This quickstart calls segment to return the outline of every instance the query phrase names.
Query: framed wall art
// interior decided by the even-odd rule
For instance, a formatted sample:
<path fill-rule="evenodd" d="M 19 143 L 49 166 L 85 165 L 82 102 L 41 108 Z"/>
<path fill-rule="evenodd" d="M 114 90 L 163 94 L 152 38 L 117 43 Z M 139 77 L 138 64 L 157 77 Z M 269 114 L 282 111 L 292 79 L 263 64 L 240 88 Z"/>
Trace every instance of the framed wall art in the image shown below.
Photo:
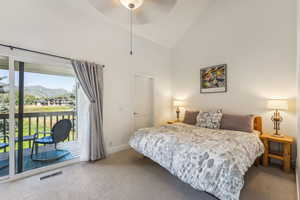
<path fill-rule="evenodd" d="M 222 93 L 227 92 L 227 65 L 225 64 L 220 64 L 222 65 L 217 65 L 204 68 L 200 69 L 200 93 Z"/>

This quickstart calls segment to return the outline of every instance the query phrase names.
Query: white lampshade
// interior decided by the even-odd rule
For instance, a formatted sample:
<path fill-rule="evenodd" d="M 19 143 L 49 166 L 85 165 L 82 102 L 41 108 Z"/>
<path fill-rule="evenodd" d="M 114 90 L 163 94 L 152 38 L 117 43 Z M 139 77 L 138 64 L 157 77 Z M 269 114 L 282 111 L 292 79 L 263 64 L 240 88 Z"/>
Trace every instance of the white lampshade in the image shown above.
<path fill-rule="evenodd" d="M 174 107 L 183 107 L 184 106 L 184 102 L 180 100 L 174 100 L 173 103 Z"/>
<path fill-rule="evenodd" d="M 286 110 L 288 110 L 288 104 L 287 100 L 269 100 L 268 103 L 268 108 L 271 109 Z"/>

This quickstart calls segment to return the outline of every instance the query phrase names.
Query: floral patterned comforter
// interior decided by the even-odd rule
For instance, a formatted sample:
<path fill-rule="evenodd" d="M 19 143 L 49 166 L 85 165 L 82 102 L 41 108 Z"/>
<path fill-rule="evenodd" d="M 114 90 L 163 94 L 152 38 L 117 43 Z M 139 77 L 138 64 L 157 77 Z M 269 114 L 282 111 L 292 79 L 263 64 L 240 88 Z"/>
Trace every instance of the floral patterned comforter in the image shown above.
<path fill-rule="evenodd" d="M 193 188 L 210 193 L 222 200 L 238 200 L 242 188 L 244 184 L 244 175 L 249 167 L 254 163 L 255 159 L 263 153 L 264 148 L 257 134 L 236 131 L 213 129 L 199 128 L 199 127 L 182 124 L 174 124 L 170 125 L 165 125 L 158 128 L 149 128 L 139 129 L 130 139 L 129 144 L 133 149 L 151 159 L 159 164 L 184 182 L 190 184 Z"/>

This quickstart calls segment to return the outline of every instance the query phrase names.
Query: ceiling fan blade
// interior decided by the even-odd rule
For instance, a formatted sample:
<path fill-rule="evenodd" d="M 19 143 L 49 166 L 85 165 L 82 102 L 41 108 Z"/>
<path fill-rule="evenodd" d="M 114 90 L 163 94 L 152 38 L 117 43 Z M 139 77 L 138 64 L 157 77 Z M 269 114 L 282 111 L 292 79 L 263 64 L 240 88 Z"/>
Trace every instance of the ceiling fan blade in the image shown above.
<path fill-rule="evenodd" d="M 168 14 L 171 10 L 176 4 L 178 0 L 144 0 L 144 2 L 142 6 L 138 8 L 133 11 L 133 23 L 136 24 L 147 24 L 151 22 L 161 18 L 162 15 Z M 122 5 L 120 1 L 121 0 L 89 0 L 93 7 L 95 7 L 99 12 L 117 22 L 123 24 L 127 24 L 129 21 L 129 10 Z"/>
<path fill-rule="evenodd" d="M 145 0 L 144 3 L 145 4 L 156 4 L 157 7 L 163 7 L 171 9 L 176 5 L 177 1 L 178 0 Z"/>
<path fill-rule="evenodd" d="M 151 17 L 150 19 L 149 16 L 148 17 L 147 12 L 144 12 L 142 8 L 138 10 L 136 10 L 133 14 L 133 24 L 145 24 L 150 23 L 151 19 L 150 21 Z"/>
<path fill-rule="evenodd" d="M 124 7 L 121 3 L 120 0 L 89 0 L 90 4 L 95 8 L 103 15 L 116 22 L 120 24 L 128 24 L 129 22 L 129 10 Z"/>
<path fill-rule="evenodd" d="M 137 24 L 145 24 L 156 21 L 156 20 L 161 19 L 162 16 L 167 14 L 173 9 L 177 2 L 177 0 L 145 0 L 143 5 L 139 8 L 134 11 L 136 15 L 134 23 Z"/>

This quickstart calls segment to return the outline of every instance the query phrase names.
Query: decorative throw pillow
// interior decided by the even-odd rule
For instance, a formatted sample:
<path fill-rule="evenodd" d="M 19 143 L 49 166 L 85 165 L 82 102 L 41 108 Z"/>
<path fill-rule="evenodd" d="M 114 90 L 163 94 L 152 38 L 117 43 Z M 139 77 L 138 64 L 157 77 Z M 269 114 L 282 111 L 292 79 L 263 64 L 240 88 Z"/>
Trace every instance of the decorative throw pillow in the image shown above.
<path fill-rule="evenodd" d="M 221 122 L 221 129 L 233 130 L 238 131 L 249 132 L 249 133 L 253 132 L 254 115 L 239 115 L 227 114 L 223 114 Z"/>
<path fill-rule="evenodd" d="M 184 123 L 192 125 L 195 125 L 197 121 L 197 117 L 199 113 L 199 111 L 187 111 L 189 110 L 185 111 L 185 114 L 183 122 Z"/>
<path fill-rule="evenodd" d="M 202 128 L 219 129 L 220 127 L 222 116 L 222 110 L 220 109 L 221 110 L 214 111 L 200 112 L 197 117 L 197 122 L 196 126 L 202 127 Z"/>

